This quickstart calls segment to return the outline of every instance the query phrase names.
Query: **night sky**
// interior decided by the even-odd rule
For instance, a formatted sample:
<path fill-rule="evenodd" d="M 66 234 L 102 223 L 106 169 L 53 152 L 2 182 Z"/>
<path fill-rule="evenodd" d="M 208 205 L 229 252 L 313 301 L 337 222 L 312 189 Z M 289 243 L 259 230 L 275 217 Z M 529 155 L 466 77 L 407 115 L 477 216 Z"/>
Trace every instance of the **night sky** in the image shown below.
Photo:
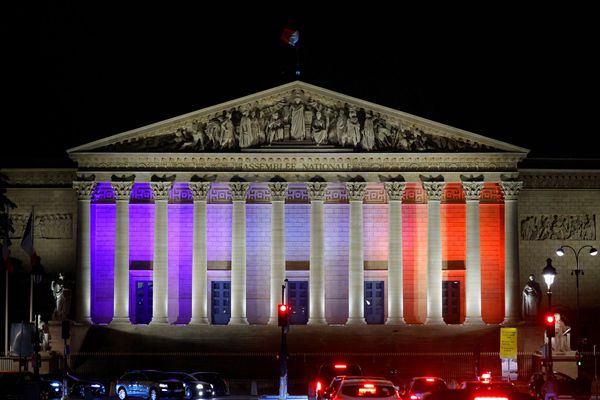
<path fill-rule="evenodd" d="M 65 158 L 65 149 L 270 88 L 294 80 L 296 49 L 279 41 L 283 27 L 299 29 L 302 81 L 529 149 L 531 158 L 598 158 L 599 135 L 595 120 L 599 94 L 598 23 L 590 9 L 539 8 L 487 9 L 438 9 L 429 4 L 417 10 L 395 2 L 393 11 L 371 1 L 355 7 L 344 3 L 325 11 L 321 2 L 288 2 L 285 10 L 281 5 L 241 7 L 231 2 L 220 8 L 202 9 L 198 6 L 152 5 L 140 2 L 53 2 L 41 6 L 19 5 L 4 11 L 2 27 L 6 113 L 0 166 L 43 164 L 47 158 Z"/>

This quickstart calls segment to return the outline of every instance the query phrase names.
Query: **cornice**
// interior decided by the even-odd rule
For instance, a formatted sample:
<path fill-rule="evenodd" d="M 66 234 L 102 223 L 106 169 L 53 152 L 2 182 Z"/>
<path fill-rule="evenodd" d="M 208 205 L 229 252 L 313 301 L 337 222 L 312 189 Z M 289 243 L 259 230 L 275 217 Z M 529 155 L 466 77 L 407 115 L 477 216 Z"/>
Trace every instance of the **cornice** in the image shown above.
<path fill-rule="evenodd" d="M 49 186 L 54 187 L 58 186 L 71 187 L 74 180 L 76 180 L 76 169 L 70 168 L 61 169 L 43 168 L 33 168 L 29 169 L 1 169 L 0 172 L 8 177 L 8 187 L 32 187 Z"/>
<path fill-rule="evenodd" d="M 519 175 L 521 181 L 523 181 L 524 189 L 600 189 L 600 171 L 585 171 L 569 170 L 565 171 L 553 170 L 522 170 Z"/>

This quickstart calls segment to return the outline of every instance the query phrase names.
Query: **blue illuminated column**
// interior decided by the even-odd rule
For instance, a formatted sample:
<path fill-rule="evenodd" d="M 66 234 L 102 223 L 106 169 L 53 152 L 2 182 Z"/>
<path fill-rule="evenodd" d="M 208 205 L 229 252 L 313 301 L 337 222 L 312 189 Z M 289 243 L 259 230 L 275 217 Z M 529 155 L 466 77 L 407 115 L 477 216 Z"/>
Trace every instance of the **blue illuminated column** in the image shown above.
<path fill-rule="evenodd" d="M 311 204 L 310 227 L 310 272 L 309 279 L 310 299 L 309 308 L 310 316 L 308 322 L 311 325 L 321 325 L 326 324 L 325 311 L 325 277 L 324 258 L 325 254 L 324 247 L 324 203 L 327 185 L 327 182 L 306 182 L 308 194 Z"/>
<path fill-rule="evenodd" d="M 232 197 L 233 206 L 232 215 L 232 231 L 231 274 L 231 315 L 229 324 L 234 325 L 239 325 L 248 324 L 246 317 L 246 208 L 246 194 L 250 184 L 243 182 L 230 182 L 229 185 Z"/>
<path fill-rule="evenodd" d="M 402 249 L 402 199 L 404 191 L 406 187 L 406 183 L 402 182 L 385 182 L 385 189 L 388 195 L 389 200 L 388 219 L 388 292 L 388 317 L 385 324 L 392 325 L 400 325 L 405 323 L 403 316 L 403 272 Z"/>
<path fill-rule="evenodd" d="M 428 196 L 428 251 L 427 255 L 428 259 L 427 276 L 428 281 L 427 286 L 427 313 L 426 324 L 444 324 L 442 309 L 442 251 L 441 230 L 440 205 L 444 189 L 444 182 L 423 182 L 423 186 Z"/>
<path fill-rule="evenodd" d="M 120 182 L 111 182 L 112 187 L 115 194 L 116 206 L 116 229 L 115 242 L 114 283 L 114 312 L 111 324 L 123 324 L 130 323 L 129 316 L 129 199 L 134 182 Z"/>
<path fill-rule="evenodd" d="M 366 182 L 346 182 L 346 188 L 350 202 L 350 218 L 349 241 L 349 289 L 348 293 L 349 297 L 349 315 L 346 324 L 365 324 L 364 313 L 364 254 L 363 231 L 363 200 L 366 189 Z"/>
<path fill-rule="evenodd" d="M 154 197 L 155 206 L 154 235 L 153 285 L 153 304 L 151 324 L 167 324 L 168 322 L 168 200 L 169 192 L 172 186 L 172 182 L 150 182 Z"/>
<path fill-rule="evenodd" d="M 77 249 L 76 297 L 76 320 L 82 323 L 91 324 L 91 250 L 90 234 L 91 225 L 90 212 L 91 198 L 97 182 L 79 181 L 73 183 L 73 189 L 77 192 L 78 200 L 77 233 L 78 242 Z"/>
<path fill-rule="evenodd" d="M 268 323 L 275 326 L 278 322 L 278 314 L 277 307 L 281 299 L 281 285 L 285 278 L 285 200 L 287 196 L 288 186 L 287 182 L 269 182 L 268 185 L 271 196 L 271 254 L 270 277 L 270 317 Z"/>
<path fill-rule="evenodd" d="M 483 323 L 482 316 L 481 290 L 481 268 L 480 245 L 480 213 L 479 209 L 480 201 L 480 194 L 483 187 L 484 183 L 479 181 L 462 182 L 462 185 L 466 201 L 466 272 L 465 276 L 466 290 L 466 324 L 479 324 Z"/>
<path fill-rule="evenodd" d="M 193 230 L 192 271 L 192 293 L 191 316 L 190 324 L 208 324 L 207 303 L 207 256 L 206 233 L 206 209 L 208 193 L 210 189 L 210 182 L 191 182 L 188 184 L 194 198 Z"/>

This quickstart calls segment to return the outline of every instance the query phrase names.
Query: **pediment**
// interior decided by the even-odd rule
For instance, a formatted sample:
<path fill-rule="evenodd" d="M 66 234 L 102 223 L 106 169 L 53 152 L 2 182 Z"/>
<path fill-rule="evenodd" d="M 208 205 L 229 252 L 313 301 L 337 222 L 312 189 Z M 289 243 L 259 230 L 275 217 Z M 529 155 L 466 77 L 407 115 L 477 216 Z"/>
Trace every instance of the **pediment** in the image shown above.
<path fill-rule="evenodd" d="M 276 152 L 342 152 L 481 153 L 495 152 L 526 153 L 528 150 L 469 132 L 341 94 L 302 82 L 297 81 L 275 88 L 106 138 L 68 150 L 69 153 L 147 153 Z"/>

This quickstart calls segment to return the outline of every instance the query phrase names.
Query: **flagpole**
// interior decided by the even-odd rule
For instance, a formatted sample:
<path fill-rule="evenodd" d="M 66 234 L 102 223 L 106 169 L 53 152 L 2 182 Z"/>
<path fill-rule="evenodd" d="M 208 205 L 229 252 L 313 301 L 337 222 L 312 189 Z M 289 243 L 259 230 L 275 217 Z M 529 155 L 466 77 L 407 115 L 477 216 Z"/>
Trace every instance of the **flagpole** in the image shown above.
<path fill-rule="evenodd" d="M 295 74 L 297 78 L 300 78 L 301 73 L 300 66 L 300 50 L 299 46 L 296 46 L 296 59 L 297 57 L 296 69 Z"/>
<path fill-rule="evenodd" d="M 8 290 L 9 289 L 8 280 L 9 276 L 8 271 L 8 266 L 4 266 L 6 267 L 5 274 L 5 346 L 4 357 L 8 357 L 9 340 L 8 335 L 9 318 L 8 309 L 8 299 L 9 301 Z"/>
<path fill-rule="evenodd" d="M 34 274 L 30 273 L 30 309 L 29 318 L 30 322 L 33 322 L 33 275 Z M 32 248 L 36 248 L 34 246 L 34 229 L 35 213 L 35 209 L 33 205 L 32 207 L 31 220 L 31 238 Z M 33 265 L 31 262 L 31 256 L 30 259 L 30 263 L 33 270 Z"/>

